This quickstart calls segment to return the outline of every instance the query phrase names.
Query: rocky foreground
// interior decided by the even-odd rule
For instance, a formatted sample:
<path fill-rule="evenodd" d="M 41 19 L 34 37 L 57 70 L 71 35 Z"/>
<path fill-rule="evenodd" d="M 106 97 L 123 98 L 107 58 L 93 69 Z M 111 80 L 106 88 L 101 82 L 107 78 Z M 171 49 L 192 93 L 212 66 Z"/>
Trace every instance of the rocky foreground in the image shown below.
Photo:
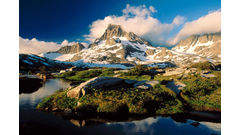
<path fill-rule="evenodd" d="M 196 67 L 187 67 L 162 69 L 152 68 L 141 65 L 135 67 L 128 70 L 122 70 L 110 68 L 102 69 L 101 70 L 97 69 L 81 71 L 70 71 L 54 77 L 62 77 L 66 79 L 77 80 L 85 80 L 85 82 L 71 87 L 65 90 L 60 90 L 44 99 L 44 102 L 38 105 L 37 109 L 44 111 L 57 112 L 62 116 L 73 117 L 80 117 L 87 114 L 97 113 L 100 114 L 127 114 L 146 115 L 167 114 L 190 113 L 197 116 L 206 116 L 212 119 L 216 119 L 220 116 L 207 113 L 205 112 L 208 111 L 221 112 L 221 71 L 217 71 L 217 68 L 213 69 L 211 65 L 205 66 L 204 70 L 200 68 L 201 63 Z"/>

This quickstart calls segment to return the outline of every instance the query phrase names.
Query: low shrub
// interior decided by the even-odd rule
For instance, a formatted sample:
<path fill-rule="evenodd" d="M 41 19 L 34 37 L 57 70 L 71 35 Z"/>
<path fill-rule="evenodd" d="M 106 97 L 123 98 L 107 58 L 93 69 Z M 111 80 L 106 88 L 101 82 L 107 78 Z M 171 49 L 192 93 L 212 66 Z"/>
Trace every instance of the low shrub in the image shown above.
<path fill-rule="evenodd" d="M 130 69 L 130 71 L 121 73 L 123 76 L 136 76 L 145 75 L 149 75 L 150 74 L 150 70 L 149 69 L 146 65 L 143 65 L 139 64 L 141 65 L 136 65 L 136 66 Z"/>
<path fill-rule="evenodd" d="M 103 70 L 99 70 L 95 69 L 91 70 L 75 71 L 72 71 L 66 72 L 60 75 L 59 75 L 55 77 L 59 77 L 71 80 L 80 80 L 85 81 L 91 79 L 91 78 L 99 76 L 100 77 L 102 77 L 107 76 L 112 77 L 114 74 L 115 76 L 114 71 L 118 69 L 115 68 L 104 68 Z"/>
<path fill-rule="evenodd" d="M 120 76 L 120 78 L 127 79 L 140 81 L 143 80 L 150 80 L 151 78 L 151 76 L 149 75 L 145 75 L 141 76 Z"/>
<path fill-rule="evenodd" d="M 162 85 L 158 84 L 151 89 L 152 90 L 134 89 L 134 88 L 118 90 L 111 90 L 107 91 L 101 90 L 92 90 L 92 93 L 80 98 L 79 102 L 81 102 L 81 105 L 76 108 L 77 111 L 82 111 L 80 112 L 89 111 L 108 113 L 122 113 L 145 114 L 157 114 L 155 113 L 161 114 L 178 113 L 183 112 L 183 106 L 179 104 L 180 101 L 176 98 L 176 94 Z M 165 111 L 156 111 L 163 108 L 165 108 Z"/>
<path fill-rule="evenodd" d="M 63 78 L 70 77 L 75 75 L 77 71 L 67 71 L 69 72 L 65 72 L 58 76 L 57 77 Z"/>
<path fill-rule="evenodd" d="M 54 98 L 54 95 L 50 95 L 50 96 L 43 98 L 43 102 L 42 102 L 37 105 L 37 109 L 42 110 L 46 109 L 44 108 L 48 108 L 52 107 L 52 102 Z"/>
<path fill-rule="evenodd" d="M 111 77 L 115 75 L 114 73 L 115 69 L 113 68 L 104 68 L 104 70 L 102 70 L 102 72 L 100 76 L 103 77 L 107 76 Z"/>
<path fill-rule="evenodd" d="M 206 80 L 199 78 L 195 78 L 193 79 L 188 82 L 186 87 L 184 91 L 186 93 L 190 96 L 194 97 L 205 96 L 205 95 L 210 93 L 218 87 L 213 83 L 207 80 Z"/>
<path fill-rule="evenodd" d="M 183 80 L 187 86 L 186 85 L 185 89 L 182 89 L 181 96 L 189 105 L 198 110 L 217 110 L 221 109 L 221 74 L 220 76 L 218 71 L 214 73 L 218 76 L 217 77 L 211 78 L 206 78 L 198 77 L 200 76 L 190 78 L 188 77 Z"/>
<path fill-rule="evenodd" d="M 201 62 L 192 64 L 190 67 L 193 68 L 198 68 L 200 70 L 214 70 L 214 65 L 211 63 L 207 61 L 203 62 Z"/>
<path fill-rule="evenodd" d="M 67 97 L 66 93 L 67 93 L 66 89 L 65 91 L 61 90 L 57 90 L 55 93 L 43 99 L 43 102 L 39 103 L 37 107 L 37 109 L 42 110 L 44 110 L 46 108 L 51 108 L 56 107 L 62 110 L 66 109 L 67 108 L 72 108 L 76 107 L 77 103 L 78 100 L 74 98 Z"/>
<path fill-rule="evenodd" d="M 91 79 L 91 78 L 99 76 L 102 72 L 102 70 L 84 70 L 82 71 L 78 71 L 74 74 L 76 75 L 71 76 L 67 76 L 66 79 L 73 80 L 80 80 L 85 81 Z"/>
<path fill-rule="evenodd" d="M 102 70 L 84 70 L 86 71 L 81 71 L 76 73 L 76 76 L 80 78 L 92 78 L 98 76 L 102 73 Z"/>

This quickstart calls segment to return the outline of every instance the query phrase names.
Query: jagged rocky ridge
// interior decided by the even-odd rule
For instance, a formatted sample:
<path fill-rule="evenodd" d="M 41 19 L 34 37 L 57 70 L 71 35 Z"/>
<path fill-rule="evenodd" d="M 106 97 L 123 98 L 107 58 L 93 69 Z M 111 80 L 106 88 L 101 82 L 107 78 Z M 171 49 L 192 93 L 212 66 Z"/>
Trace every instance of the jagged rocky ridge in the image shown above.
<path fill-rule="evenodd" d="M 73 45 L 69 45 L 61 47 L 58 51 L 54 52 L 50 52 L 42 53 L 38 56 L 44 57 L 55 60 L 64 61 L 66 61 L 72 58 L 75 54 L 79 52 L 83 49 L 85 48 L 81 43 L 77 43 Z"/>
<path fill-rule="evenodd" d="M 84 62 L 97 63 L 122 63 L 137 64 L 141 63 L 142 64 L 146 64 L 164 62 L 172 62 L 176 64 L 184 64 L 189 63 L 210 60 L 203 56 L 199 56 L 193 53 L 181 53 L 178 51 L 168 49 L 164 47 L 152 47 L 151 43 L 142 38 L 138 37 L 137 35 L 132 32 L 128 32 L 124 31 L 120 25 L 109 24 L 103 35 L 95 40 L 92 44 L 90 44 L 88 49 L 81 50 L 80 52 L 73 56 L 73 57 L 70 61 L 84 60 Z M 202 36 L 213 40 L 215 42 L 219 40 L 219 37 L 215 35 L 210 35 L 208 36 Z M 209 42 L 204 38 L 200 38 L 202 42 Z M 185 44 L 185 42 L 181 40 L 180 44 Z M 191 39 L 194 41 L 195 43 L 195 39 Z"/>
<path fill-rule="evenodd" d="M 55 60 L 47 59 L 49 58 L 40 57 L 36 55 L 32 54 L 33 55 L 25 54 L 19 54 L 19 67 L 30 68 L 38 68 L 44 66 L 50 68 L 54 67 L 63 68 L 63 69 L 68 68 L 73 66 L 73 64 L 68 62 L 63 62 Z"/>
<path fill-rule="evenodd" d="M 190 53 L 195 54 L 200 56 L 205 57 L 216 59 L 221 59 L 221 32 L 217 32 L 217 33 L 206 34 L 200 35 L 195 35 L 191 36 L 184 40 L 181 40 L 180 43 L 173 48 L 171 49 L 179 52 Z"/>
<path fill-rule="evenodd" d="M 71 46 L 67 46 L 69 45 L 61 47 L 57 52 L 56 50 L 56 53 L 67 54 L 72 54 L 80 52 L 81 50 L 85 48 L 81 43 L 77 43 Z"/>
<path fill-rule="evenodd" d="M 221 33 L 207 34 L 201 35 L 203 36 L 197 35 L 191 36 L 184 40 L 180 41 L 180 43 L 172 49 L 170 50 L 164 47 L 152 47 L 151 43 L 131 32 L 124 31 L 120 25 L 109 24 L 107 28 L 101 37 L 97 38 L 88 48 L 84 48 L 78 43 L 79 47 L 72 47 L 69 50 L 70 46 L 61 49 L 56 52 L 61 52 L 59 53 L 54 52 L 42 53 L 45 55 L 40 55 L 48 58 L 63 61 L 77 62 L 80 61 L 84 63 L 105 64 L 132 64 L 130 65 L 141 64 L 164 63 L 169 62 L 174 64 L 181 65 L 190 64 L 195 62 L 206 61 L 217 62 L 215 63 L 221 62 Z M 78 48 L 77 51 L 73 51 L 72 48 Z M 71 51 L 74 54 L 70 54 Z"/>

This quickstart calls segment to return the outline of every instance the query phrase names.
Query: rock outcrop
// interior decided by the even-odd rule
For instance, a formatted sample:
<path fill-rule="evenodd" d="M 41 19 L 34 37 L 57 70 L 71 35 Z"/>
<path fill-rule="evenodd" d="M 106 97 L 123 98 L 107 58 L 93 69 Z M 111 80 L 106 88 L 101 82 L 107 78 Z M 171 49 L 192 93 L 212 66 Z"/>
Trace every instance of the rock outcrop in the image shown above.
<path fill-rule="evenodd" d="M 120 78 L 106 77 L 96 77 L 94 78 L 93 78 L 85 82 L 80 84 L 80 85 L 73 89 L 67 92 L 67 96 L 69 97 L 76 98 L 78 99 L 80 96 L 84 96 L 85 94 L 89 94 L 91 91 L 90 92 L 89 88 L 94 88 L 99 89 L 104 87 L 108 87 L 116 85 L 122 82 L 124 80 Z"/>
<path fill-rule="evenodd" d="M 166 62 L 170 62 L 176 65 L 187 64 L 191 64 L 197 62 L 212 61 L 216 63 L 221 62 L 221 32 L 219 33 L 199 35 L 194 35 L 184 40 L 181 40 L 179 44 L 170 50 L 164 47 L 153 47 L 150 42 L 146 41 L 145 39 L 138 36 L 132 32 L 128 32 L 124 30 L 120 25 L 109 24 L 102 36 L 96 39 L 93 43 L 89 45 L 87 49 L 81 49 L 84 47 L 76 47 L 75 51 L 71 50 L 71 47 L 69 46 L 62 47 L 58 52 L 67 54 L 73 53 L 77 54 L 70 56 L 69 54 L 67 61 L 73 62 L 81 60 L 85 63 L 108 64 L 129 64 L 133 65 L 140 64 L 149 64 Z M 169 67 L 171 65 L 165 64 Z"/>
<path fill-rule="evenodd" d="M 85 48 L 82 44 L 78 43 L 75 44 L 71 46 L 65 46 L 61 47 L 57 52 L 56 50 L 57 53 L 66 54 L 72 54 L 80 52 L 81 50 Z"/>
<path fill-rule="evenodd" d="M 221 32 L 217 32 L 217 33 L 204 34 L 200 36 L 201 35 L 195 35 L 191 36 L 186 39 L 180 41 L 179 44 L 171 49 L 179 52 L 184 52 L 191 53 L 206 57 L 213 57 L 213 54 L 216 58 L 217 57 L 220 55 L 221 55 Z"/>
<path fill-rule="evenodd" d="M 137 88 L 144 89 L 146 90 L 151 88 L 155 85 L 159 83 L 159 81 L 153 80 L 154 81 L 150 81 L 144 84 L 137 87 Z"/>
<path fill-rule="evenodd" d="M 115 45 L 116 43 L 115 39 L 111 38 L 112 39 L 107 39 L 105 45 Z"/>
<path fill-rule="evenodd" d="M 102 40 L 106 40 L 113 37 L 113 36 L 120 37 L 128 34 L 128 33 L 124 31 L 120 25 L 117 25 L 109 24 L 103 35 L 99 38 Z"/>
<path fill-rule="evenodd" d="M 78 86 L 67 92 L 67 96 L 73 98 L 78 98 L 87 94 L 91 93 L 90 89 L 89 88 L 99 89 L 113 87 L 111 86 L 116 86 L 116 85 L 124 83 L 129 85 L 130 86 L 135 88 L 148 89 L 152 88 L 155 85 L 159 83 L 160 82 L 155 80 L 151 81 L 146 81 L 148 80 L 143 81 L 129 80 L 127 79 L 125 80 L 121 78 L 111 77 L 95 77 L 83 83 L 82 83 Z"/>
<path fill-rule="evenodd" d="M 95 41 L 93 44 L 98 44 L 100 40 L 107 40 L 109 42 L 108 40 L 112 38 L 114 37 L 126 37 L 129 41 L 141 44 L 145 44 L 149 46 L 152 46 L 150 42 L 147 41 L 143 38 L 138 37 L 137 35 L 132 32 L 127 33 L 129 32 L 124 31 L 120 25 L 109 24 L 103 35 L 98 39 L 96 40 Z M 121 41 L 119 39 L 115 39 L 117 43 L 120 43 Z M 113 39 L 112 39 L 112 43 L 113 43 Z M 107 43 L 106 44 L 107 46 Z"/>

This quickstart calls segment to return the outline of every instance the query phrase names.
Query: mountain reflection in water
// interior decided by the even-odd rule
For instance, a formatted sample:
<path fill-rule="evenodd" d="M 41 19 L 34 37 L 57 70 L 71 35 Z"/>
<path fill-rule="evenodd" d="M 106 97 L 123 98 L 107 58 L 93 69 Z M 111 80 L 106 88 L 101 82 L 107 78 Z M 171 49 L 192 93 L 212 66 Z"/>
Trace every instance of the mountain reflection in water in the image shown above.
<path fill-rule="evenodd" d="M 151 117 L 140 121 L 125 122 L 113 123 L 107 123 L 105 124 L 109 127 L 114 127 L 118 126 L 123 128 L 121 129 L 127 134 L 134 134 L 138 133 L 145 134 L 151 134 L 149 135 L 156 134 L 162 134 L 166 135 L 181 134 L 183 135 L 188 134 L 195 134 L 193 135 L 199 134 L 199 135 L 211 133 L 217 134 L 221 134 L 221 123 L 204 122 L 200 122 L 199 126 L 197 128 L 191 125 L 190 124 L 195 121 L 193 120 L 187 120 L 187 122 L 185 123 L 177 122 L 173 121 L 170 117 L 162 117 L 160 116 L 155 119 Z"/>
<path fill-rule="evenodd" d="M 217 134 L 221 134 L 221 125 L 220 121 L 212 121 L 197 119 L 184 115 L 177 115 L 163 116 L 149 117 L 145 116 L 133 117 L 124 116 L 120 117 L 108 116 L 103 117 L 97 116 L 91 116 L 81 117 L 66 119 L 60 116 L 59 117 L 57 113 L 53 114 L 53 113 L 40 112 L 35 109 L 38 103 L 42 102 L 42 98 L 52 94 L 57 90 L 63 88 L 68 88 L 72 82 L 67 80 L 59 79 L 48 79 L 43 83 L 43 87 L 39 88 L 39 90 L 32 93 L 27 94 L 23 93 L 19 95 L 19 125 L 32 121 L 49 126 L 56 128 L 61 131 L 67 135 L 82 134 L 95 134 L 93 135 L 108 134 L 120 135 L 129 134 L 145 134 L 156 135 L 160 134 L 169 135 L 177 134 L 188 135 Z M 196 127 L 192 126 L 191 123 L 196 122 L 197 120 L 200 124 Z"/>

